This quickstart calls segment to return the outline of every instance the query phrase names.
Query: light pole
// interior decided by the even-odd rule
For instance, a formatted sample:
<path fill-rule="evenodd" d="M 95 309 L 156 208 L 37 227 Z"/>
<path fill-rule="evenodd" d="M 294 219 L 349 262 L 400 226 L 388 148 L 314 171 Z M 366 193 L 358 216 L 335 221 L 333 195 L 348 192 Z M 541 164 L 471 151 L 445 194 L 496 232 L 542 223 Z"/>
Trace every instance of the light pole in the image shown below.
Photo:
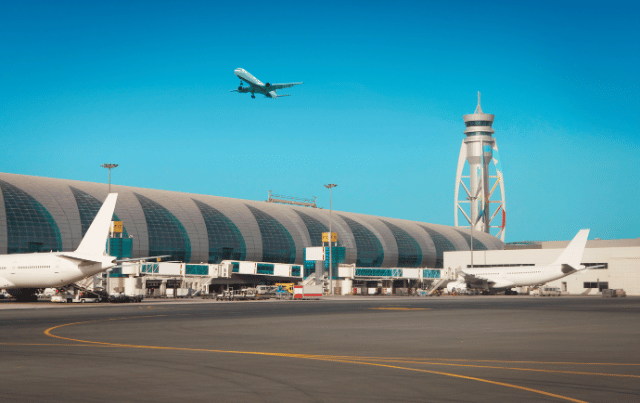
<path fill-rule="evenodd" d="M 333 295 L 333 291 L 332 260 L 332 219 L 331 196 L 332 188 L 336 187 L 338 185 L 336 184 L 325 184 L 324 186 L 329 189 L 330 193 L 330 216 L 329 239 L 330 260 L 329 264 L 330 290 L 330 295 Z"/>
<path fill-rule="evenodd" d="M 108 192 L 110 195 L 111 191 L 111 170 L 114 168 L 118 167 L 118 164 L 107 164 L 105 163 L 100 166 L 109 170 L 109 185 Z M 107 298 L 109 295 L 109 274 L 110 270 L 106 270 L 105 273 L 105 280 L 104 287 L 107 294 Z M 108 239 L 107 246 L 107 255 L 110 255 L 110 239 Z M 111 238 L 111 230 L 110 228 L 109 234 L 109 238 Z"/>
<path fill-rule="evenodd" d="M 471 222 L 470 221 L 470 226 L 471 232 L 470 230 L 471 239 L 470 243 L 471 255 L 471 267 L 469 268 L 473 269 L 473 230 L 475 223 Z M 470 196 L 466 198 L 471 202 L 469 203 L 475 203 L 478 198 L 478 196 Z M 473 219 L 473 214 L 471 214 L 471 221 L 475 221 Z M 472 211 L 471 208 L 470 211 Z"/>
<path fill-rule="evenodd" d="M 118 164 L 102 164 L 101 167 L 106 168 L 109 170 L 109 193 L 111 193 L 111 187 L 110 189 L 111 179 L 111 169 L 118 167 Z"/>

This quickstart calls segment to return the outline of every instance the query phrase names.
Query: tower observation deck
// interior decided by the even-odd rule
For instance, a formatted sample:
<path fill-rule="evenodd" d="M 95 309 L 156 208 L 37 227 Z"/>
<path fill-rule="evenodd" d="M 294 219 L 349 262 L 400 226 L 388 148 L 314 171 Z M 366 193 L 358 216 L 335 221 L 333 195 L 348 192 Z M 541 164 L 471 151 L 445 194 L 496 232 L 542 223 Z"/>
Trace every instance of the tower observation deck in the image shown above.
<path fill-rule="evenodd" d="M 462 116 L 466 126 L 459 156 L 457 168 L 454 201 L 454 225 L 488 233 L 492 232 L 504 242 L 506 220 L 504 183 L 496 139 L 493 137 L 494 131 L 492 127 L 495 115 L 482 112 L 479 91 L 478 93 L 478 104 L 474 113 Z M 464 219 L 464 226 L 459 223 L 460 214 Z M 501 218 L 501 223 L 494 223 L 494 219 Z M 468 165 L 468 175 L 465 169 Z M 460 194 L 460 187 L 464 192 Z"/>

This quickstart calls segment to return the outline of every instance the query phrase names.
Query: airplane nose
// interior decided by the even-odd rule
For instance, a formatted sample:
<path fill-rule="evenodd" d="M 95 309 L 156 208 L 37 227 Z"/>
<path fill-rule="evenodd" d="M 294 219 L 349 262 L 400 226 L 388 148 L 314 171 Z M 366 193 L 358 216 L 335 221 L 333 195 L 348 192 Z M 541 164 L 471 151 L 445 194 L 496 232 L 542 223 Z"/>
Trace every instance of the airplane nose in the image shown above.
<path fill-rule="evenodd" d="M 234 74 L 238 75 L 239 74 L 244 72 L 245 71 L 241 68 L 238 68 L 234 70 Z"/>

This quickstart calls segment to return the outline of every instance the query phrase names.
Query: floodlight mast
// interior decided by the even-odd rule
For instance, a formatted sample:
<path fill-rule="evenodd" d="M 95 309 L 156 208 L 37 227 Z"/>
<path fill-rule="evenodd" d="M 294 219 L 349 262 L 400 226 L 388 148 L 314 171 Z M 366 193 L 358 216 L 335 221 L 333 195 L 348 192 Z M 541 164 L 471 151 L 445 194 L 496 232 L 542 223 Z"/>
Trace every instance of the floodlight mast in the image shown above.
<path fill-rule="evenodd" d="M 109 195 L 111 192 L 111 170 L 119 166 L 116 164 L 109 164 L 105 163 L 100 166 L 109 170 L 108 191 Z M 111 271 L 110 269 L 105 271 L 105 276 L 104 289 L 109 297 L 109 276 Z M 109 238 L 107 244 L 107 255 L 110 255 L 110 247 L 112 234 L 110 228 L 109 233 Z"/>
<path fill-rule="evenodd" d="M 325 184 L 324 186 L 329 189 L 330 193 L 330 219 L 329 221 L 330 225 L 329 230 L 329 239 L 328 237 L 329 245 L 330 256 L 329 262 L 329 266 L 330 288 L 330 295 L 333 295 L 333 284 L 332 261 L 332 204 L 331 193 L 332 189 L 338 185 L 336 184 Z"/>
<path fill-rule="evenodd" d="M 473 271 L 474 264 L 473 263 L 473 230 L 475 225 L 474 224 L 476 223 L 474 223 L 470 225 L 470 248 L 471 254 L 470 267 Z M 473 206 L 478 198 L 478 196 L 471 196 L 466 198 L 468 199 Z"/>
<path fill-rule="evenodd" d="M 111 169 L 118 167 L 118 164 L 103 164 L 100 166 L 109 170 L 109 193 L 111 193 Z"/>

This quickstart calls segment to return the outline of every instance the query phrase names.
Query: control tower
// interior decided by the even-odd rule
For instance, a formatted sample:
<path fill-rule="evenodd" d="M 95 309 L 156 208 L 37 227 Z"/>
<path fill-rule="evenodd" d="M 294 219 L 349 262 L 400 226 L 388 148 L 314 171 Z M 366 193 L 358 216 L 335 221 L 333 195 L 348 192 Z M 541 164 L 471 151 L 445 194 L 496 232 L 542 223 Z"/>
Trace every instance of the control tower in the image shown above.
<path fill-rule="evenodd" d="M 457 167 L 454 202 L 455 226 L 467 227 L 467 223 L 475 230 L 493 234 L 504 242 L 505 232 L 505 201 L 504 182 L 496 140 L 493 136 L 494 132 L 492 126 L 494 119 L 494 114 L 486 114 L 481 110 L 480 93 L 478 91 L 478 104 L 474 113 L 463 116 L 466 127 L 464 133 L 466 137 L 462 142 Z M 462 226 L 459 222 L 460 214 L 464 217 Z M 459 194 L 460 188 L 463 188 L 463 194 Z M 468 175 L 463 175 L 466 171 L 468 165 Z M 497 223 L 500 217 L 502 222 Z"/>

